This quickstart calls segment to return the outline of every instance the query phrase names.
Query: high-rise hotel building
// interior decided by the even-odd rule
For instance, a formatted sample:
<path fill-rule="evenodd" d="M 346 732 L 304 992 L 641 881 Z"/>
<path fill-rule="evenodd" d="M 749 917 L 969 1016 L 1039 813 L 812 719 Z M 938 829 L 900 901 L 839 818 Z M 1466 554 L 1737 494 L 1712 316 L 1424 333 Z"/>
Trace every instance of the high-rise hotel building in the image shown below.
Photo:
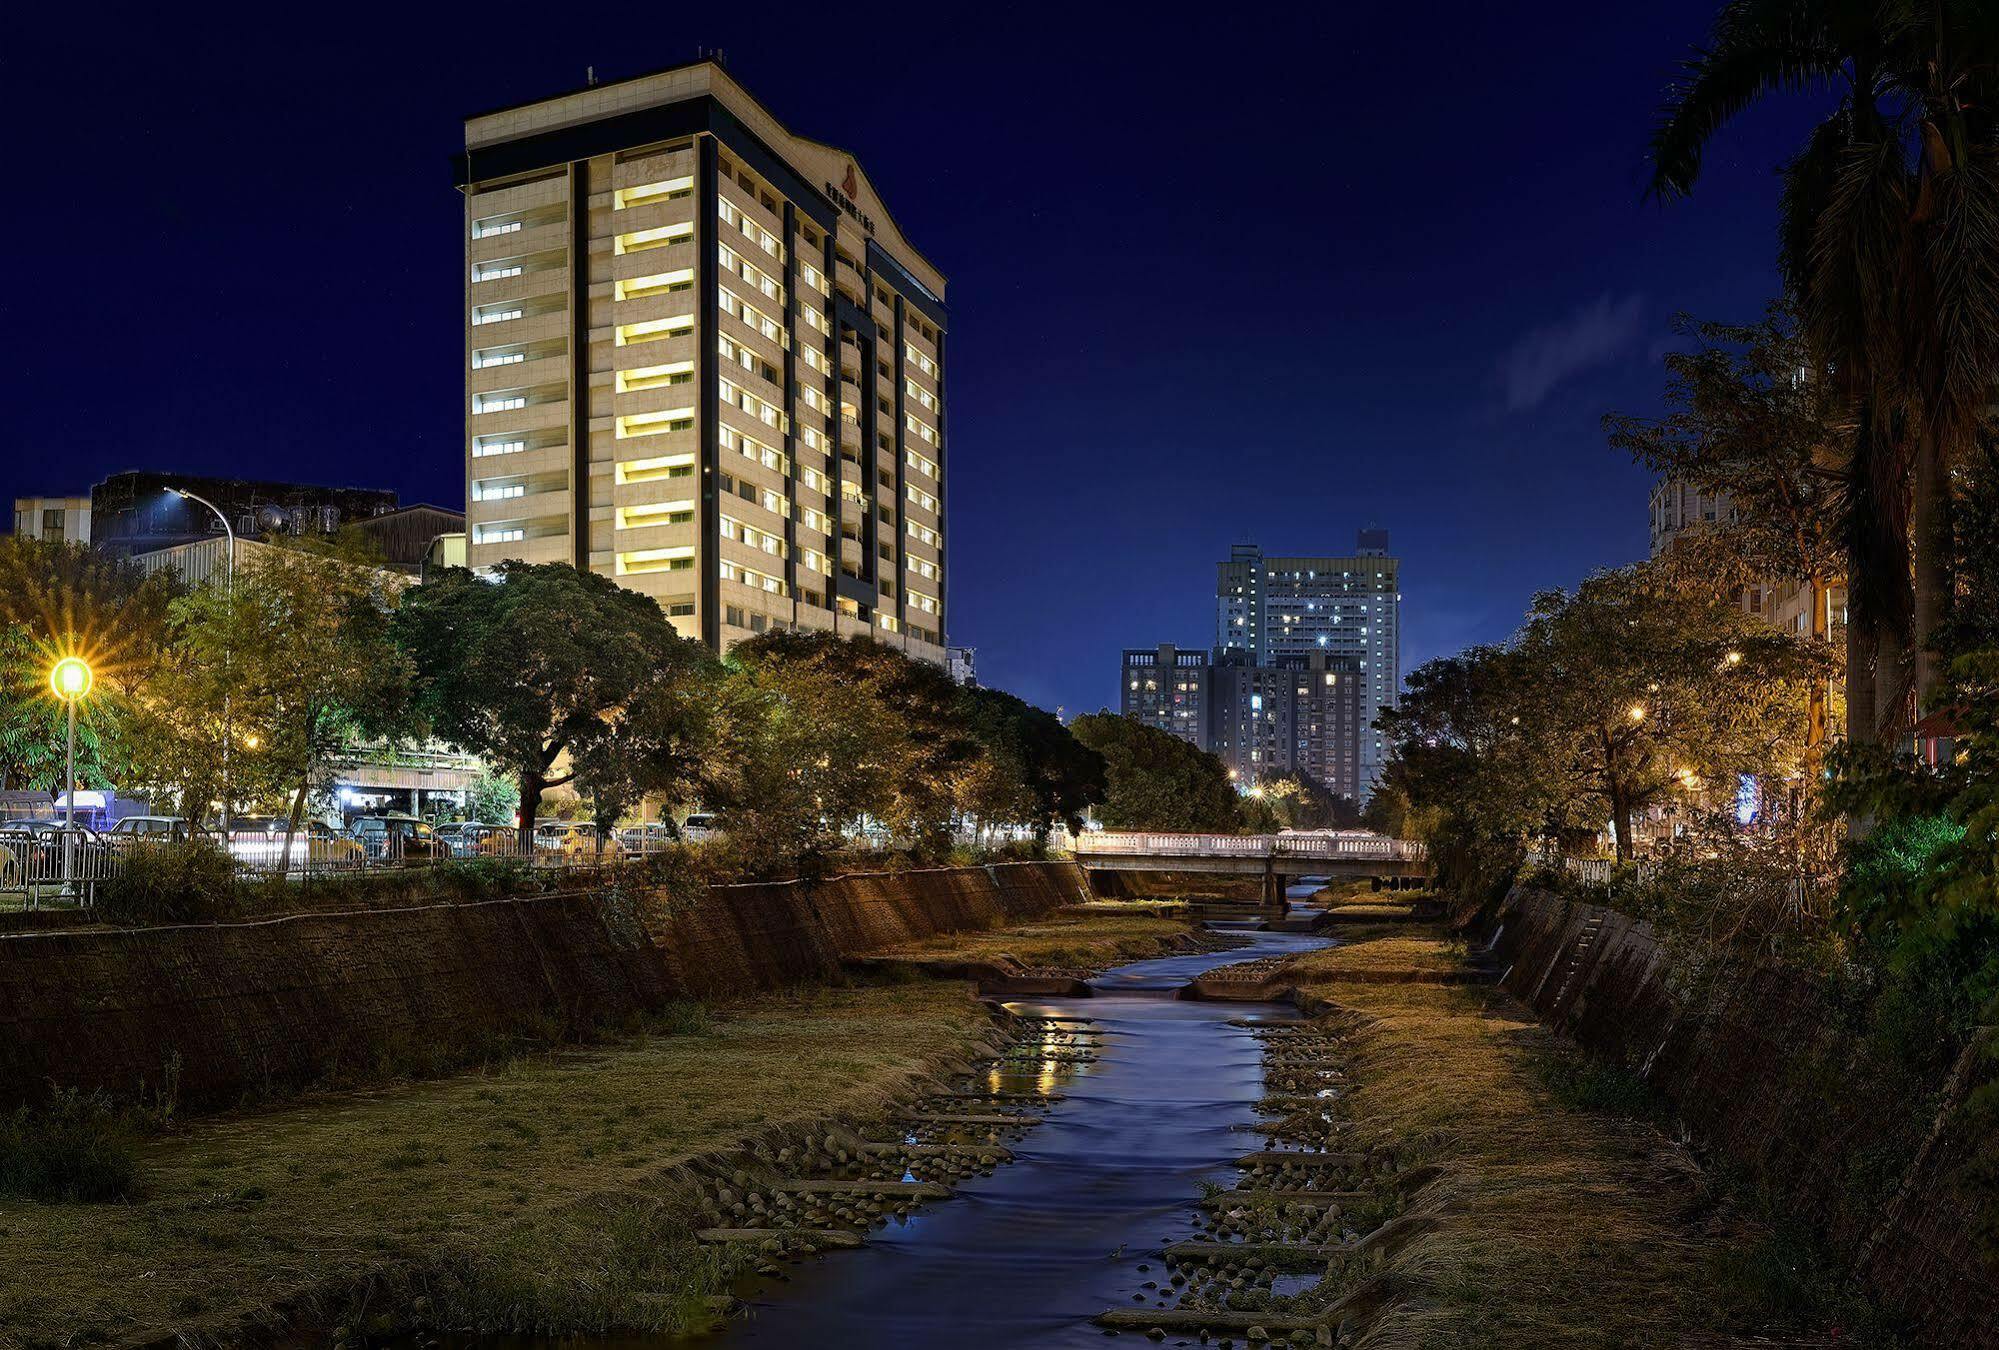
<path fill-rule="evenodd" d="M 713 61 L 702 62 L 468 118 L 457 178 L 465 203 L 465 418 L 469 564 L 478 569 L 509 559 L 572 563 L 655 597 L 681 631 L 718 649 L 774 626 L 869 634 L 930 660 L 944 660 L 945 278 L 905 239 L 859 166 L 845 152 L 791 133 Z"/>
<path fill-rule="evenodd" d="M 1372 728 L 1375 717 L 1398 704 L 1401 677 L 1399 561 L 1390 556 L 1387 530 L 1360 530 L 1354 553 L 1343 556 L 1277 556 L 1251 544 L 1232 546 L 1230 558 L 1218 565 L 1216 649 L 1225 657 L 1233 651 L 1254 666 L 1280 666 L 1287 657 L 1322 657 L 1344 669 L 1357 684 L 1360 710 L 1357 780 L 1360 795 L 1370 795 L 1389 754 L 1385 736 Z"/>

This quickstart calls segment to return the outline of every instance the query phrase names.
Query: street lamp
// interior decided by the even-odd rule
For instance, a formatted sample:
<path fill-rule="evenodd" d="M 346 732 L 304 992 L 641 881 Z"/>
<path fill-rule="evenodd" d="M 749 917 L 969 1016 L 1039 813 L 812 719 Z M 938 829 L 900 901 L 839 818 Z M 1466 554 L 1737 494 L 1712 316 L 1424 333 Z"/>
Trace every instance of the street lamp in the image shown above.
<path fill-rule="evenodd" d="M 90 665 L 82 658 L 71 654 L 55 662 L 50 671 L 50 688 L 66 705 L 65 832 L 63 850 L 63 886 L 65 896 L 71 894 L 75 850 L 74 825 L 76 711 L 78 702 L 90 692 L 94 678 Z"/>
<path fill-rule="evenodd" d="M 230 603 L 229 607 L 233 615 L 233 587 L 236 551 L 236 537 L 226 514 L 212 502 L 194 493 L 169 485 L 166 491 L 180 498 L 198 503 L 213 512 L 223 526 L 227 540 L 225 576 L 225 593 Z M 231 824 L 230 811 L 231 697 L 225 692 L 224 709 L 224 735 L 222 751 L 222 779 L 221 832 L 226 842 Z"/>
<path fill-rule="evenodd" d="M 1642 723 L 1647 715 L 1647 711 L 1643 703 L 1633 703 L 1628 710 L 1629 719 L 1634 723 Z"/>

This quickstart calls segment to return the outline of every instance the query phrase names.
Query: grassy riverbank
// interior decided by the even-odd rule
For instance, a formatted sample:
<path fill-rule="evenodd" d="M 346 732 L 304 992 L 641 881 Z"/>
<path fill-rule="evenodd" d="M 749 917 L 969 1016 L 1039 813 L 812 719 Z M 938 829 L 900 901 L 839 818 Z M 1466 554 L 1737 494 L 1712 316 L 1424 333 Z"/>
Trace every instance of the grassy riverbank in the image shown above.
<path fill-rule="evenodd" d="M 877 957 L 930 962 L 996 962 L 1007 957 L 1027 968 L 1093 969 L 1161 955 L 1187 940 L 1195 930 L 1186 920 L 1159 916 L 1154 905 L 1138 904 L 1123 912 L 1109 903 L 1063 910 L 1032 923 L 991 931 L 950 933 L 876 953 Z"/>
<path fill-rule="evenodd" d="M 1439 1164 L 1445 1171 L 1411 1207 L 1438 1222 L 1388 1262 L 1394 1299 L 1368 1339 L 1369 1346 L 1591 1346 L 1724 1344 L 1752 1334 L 1809 1335 L 1843 1324 L 1849 1344 L 1867 1315 L 1813 1259 L 1808 1246 L 1768 1226 L 1659 1127 L 1660 1113 L 1638 1080 L 1589 1066 L 1514 1000 L 1495 989 L 1419 982 L 1373 983 L 1340 978 L 1349 972 L 1436 971 L 1455 966 L 1458 955 L 1438 933 L 1405 929 L 1299 959 L 1290 970 L 1303 988 L 1365 1018 L 1351 1037 L 1349 1115 L 1362 1142 L 1393 1144 L 1406 1162 Z"/>
<path fill-rule="evenodd" d="M 0 1345 L 128 1344 L 220 1333 L 283 1307 L 352 1289 L 371 1276 L 482 1321 L 589 1325 L 682 1319 L 722 1271 L 646 1188 L 681 1161 L 764 1128 L 823 1116 L 866 1116 L 934 1062 L 966 1053 L 990 1023 L 960 984 L 811 990 L 695 1009 L 647 1033 L 585 1047 L 552 1048 L 450 1078 L 300 1100 L 278 1109 L 194 1122 L 139 1148 L 137 1198 L 127 1203 L 70 1206 L 0 1201 L 0 1244 L 10 1255 L 0 1282 Z"/>

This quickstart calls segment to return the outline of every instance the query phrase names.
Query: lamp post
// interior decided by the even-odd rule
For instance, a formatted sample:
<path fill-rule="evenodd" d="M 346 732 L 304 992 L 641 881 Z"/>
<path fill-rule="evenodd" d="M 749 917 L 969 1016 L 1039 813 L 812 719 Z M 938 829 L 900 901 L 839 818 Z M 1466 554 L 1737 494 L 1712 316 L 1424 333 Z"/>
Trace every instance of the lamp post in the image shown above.
<path fill-rule="evenodd" d="M 75 848 L 74 830 L 75 744 L 76 711 L 78 702 L 89 693 L 94 678 L 90 665 L 80 657 L 72 655 L 61 659 L 52 666 L 50 674 L 51 689 L 66 705 L 66 767 L 64 793 L 65 805 L 62 875 L 65 896 L 72 892 Z"/>
<path fill-rule="evenodd" d="M 233 589 L 236 537 L 226 514 L 212 502 L 192 492 L 169 486 L 167 491 L 183 499 L 195 502 L 209 509 L 223 525 L 227 541 L 227 552 L 225 572 L 225 593 L 230 603 L 229 607 L 233 615 Z M 225 692 L 224 713 L 224 733 L 222 751 L 222 777 L 221 832 L 226 846 L 231 824 L 230 768 L 231 748 L 231 731 L 230 696 Z"/>

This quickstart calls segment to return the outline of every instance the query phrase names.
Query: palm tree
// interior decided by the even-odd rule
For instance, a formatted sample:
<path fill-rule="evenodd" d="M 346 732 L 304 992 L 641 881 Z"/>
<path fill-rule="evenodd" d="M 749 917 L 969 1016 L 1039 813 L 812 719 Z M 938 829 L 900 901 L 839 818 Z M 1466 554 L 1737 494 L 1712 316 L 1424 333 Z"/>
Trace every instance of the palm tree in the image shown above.
<path fill-rule="evenodd" d="M 1707 43 L 1686 62 L 1652 140 L 1652 194 L 1672 198 L 1690 193 L 1707 143 L 1731 117 L 1771 94 L 1820 89 L 1833 93 L 1834 104 L 1784 171 L 1779 257 L 1815 355 L 1835 373 L 1850 435 L 1842 502 L 1849 589 L 1847 648 L 1848 736 L 1855 741 L 1894 742 L 1938 676 L 1932 637 L 1946 617 L 1951 589 L 1950 464 L 1972 445 L 1999 359 L 1999 169 L 1991 111 L 1999 53 L 1999 0 L 1728 0 Z"/>

